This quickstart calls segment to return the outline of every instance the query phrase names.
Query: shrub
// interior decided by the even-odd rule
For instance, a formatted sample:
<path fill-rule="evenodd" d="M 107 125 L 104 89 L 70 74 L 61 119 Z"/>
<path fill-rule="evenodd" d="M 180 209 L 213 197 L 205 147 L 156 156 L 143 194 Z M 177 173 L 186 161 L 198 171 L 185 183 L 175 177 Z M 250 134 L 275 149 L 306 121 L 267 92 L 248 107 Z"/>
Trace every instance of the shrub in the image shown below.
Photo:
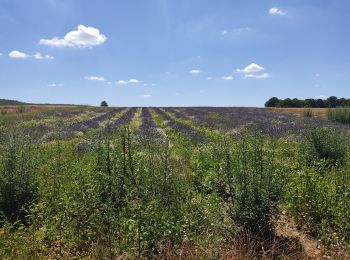
<path fill-rule="evenodd" d="M 0 210 L 7 221 L 13 222 L 18 220 L 25 222 L 28 208 L 31 203 L 35 201 L 37 194 L 37 188 L 34 177 L 35 167 L 34 152 L 26 138 L 15 134 L 10 137 L 5 145 L 5 150 L 1 157 L 0 166 Z"/>
<path fill-rule="evenodd" d="M 345 134 L 334 128 L 321 128 L 315 127 L 308 130 L 304 133 L 304 137 L 301 146 L 302 154 L 309 163 L 315 163 L 314 159 L 323 159 L 327 160 L 330 164 L 339 164 L 345 161 L 347 153 L 347 142 Z"/>
<path fill-rule="evenodd" d="M 283 175 L 278 169 L 274 156 L 273 148 L 269 147 L 267 139 L 254 129 L 254 133 L 243 134 L 237 142 L 234 147 L 232 167 L 234 174 L 235 203 L 234 210 L 235 220 L 246 228 L 254 235 L 264 239 L 273 237 L 273 222 L 277 215 L 278 211 L 277 204 L 280 198 L 282 189 L 280 179 Z"/>

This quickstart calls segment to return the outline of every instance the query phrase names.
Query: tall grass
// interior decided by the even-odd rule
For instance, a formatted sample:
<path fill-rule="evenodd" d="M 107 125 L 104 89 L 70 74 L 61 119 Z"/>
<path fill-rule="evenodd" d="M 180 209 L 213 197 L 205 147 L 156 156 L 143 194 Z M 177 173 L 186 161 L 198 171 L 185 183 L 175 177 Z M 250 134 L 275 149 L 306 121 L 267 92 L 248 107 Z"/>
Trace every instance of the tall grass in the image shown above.
<path fill-rule="evenodd" d="M 336 107 L 338 108 L 333 108 L 328 110 L 326 115 L 328 119 L 334 121 L 342 123 L 349 124 L 350 122 L 350 108 L 346 107 Z"/>

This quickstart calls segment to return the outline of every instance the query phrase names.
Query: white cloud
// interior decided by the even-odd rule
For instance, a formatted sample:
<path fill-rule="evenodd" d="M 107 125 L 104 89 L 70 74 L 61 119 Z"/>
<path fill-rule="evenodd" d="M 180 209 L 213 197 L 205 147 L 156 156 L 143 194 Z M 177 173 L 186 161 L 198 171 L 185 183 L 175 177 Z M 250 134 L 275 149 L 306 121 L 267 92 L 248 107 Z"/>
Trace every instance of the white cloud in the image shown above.
<path fill-rule="evenodd" d="M 44 57 L 47 59 L 54 59 L 54 57 L 46 54 Z"/>
<path fill-rule="evenodd" d="M 122 80 L 120 80 L 116 81 L 116 84 L 119 85 L 136 84 L 140 83 L 140 81 L 136 79 L 129 79 L 128 81 Z"/>
<path fill-rule="evenodd" d="M 0 52 L 0 57 L 3 56 L 2 52 L 1 54 Z"/>
<path fill-rule="evenodd" d="M 189 73 L 195 75 L 195 74 L 199 74 L 203 71 L 196 69 L 192 69 L 194 70 L 190 70 Z"/>
<path fill-rule="evenodd" d="M 98 76 L 86 76 L 85 78 L 86 80 L 95 81 L 103 81 L 106 79 L 104 77 Z"/>
<path fill-rule="evenodd" d="M 276 15 L 283 16 L 287 14 L 287 12 L 283 10 L 279 9 L 281 8 L 275 7 L 273 7 L 269 9 L 269 14 L 272 15 Z"/>
<path fill-rule="evenodd" d="M 143 97 L 148 98 L 153 96 L 150 94 L 144 94 Z"/>
<path fill-rule="evenodd" d="M 264 70 L 265 69 L 261 66 L 255 63 L 252 63 L 250 64 L 243 69 L 236 69 L 236 72 L 241 73 L 249 74 L 259 72 Z"/>
<path fill-rule="evenodd" d="M 212 80 L 212 77 L 208 77 L 205 79 L 209 80 Z"/>
<path fill-rule="evenodd" d="M 223 76 L 222 79 L 225 80 L 233 80 L 233 77 L 231 76 Z"/>
<path fill-rule="evenodd" d="M 115 83 L 119 85 L 124 85 L 128 84 L 128 82 L 123 80 L 119 80 Z"/>
<path fill-rule="evenodd" d="M 31 57 L 27 54 L 16 50 L 12 51 L 8 54 L 9 57 L 14 58 L 20 58 L 25 59 Z"/>
<path fill-rule="evenodd" d="M 224 30 L 221 32 L 221 36 L 222 34 L 223 36 L 227 34 L 229 32 L 226 30 Z"/>
<path fill-rule="evenodd" d="M 35 59 L 39 60 L 48 59 L 53 59 L 55 58 L 49 55 L 44 55 L 39 52 L 36 52 L 32 57 Z"/>
<path fill-rule="evenodd" d="M 131 79 L 127 82 L 130 83 L 135 83 L 135 84 L 139 83 L 139 80 L 135 79 Z"/>
<path fill-rule="evenodd" d="M 319 73 L 316 73 L 315 76 L 317 78 L 321 76 Z"/>
<path fill-rule="evenodd" d="M 270 78 L 271 76 L 271 75 L 267 73 L 262 73 L 264 74 L 247 74 L 243 76 L 246 78 L 252 78 L 261 79 Z"/>
<path fill-rule="evenodd" d="M 55 37 L 51 39 L 40 39 L 39 44 L 43 45 L 47 45 L 57 47 L 89 47 L 99 45 L 106 41 L 107 37 L 101 33 L 98 29 L 91 27 L 87 27 L 83 25 L 78 25 L 77 30 L 69 32 L 62 38 Z"/>
<path fill-rule="evenodd" d="M 324 95 L 320 95 L 315 97 L 317 99 L 324 99 L 328 98 Z"/>

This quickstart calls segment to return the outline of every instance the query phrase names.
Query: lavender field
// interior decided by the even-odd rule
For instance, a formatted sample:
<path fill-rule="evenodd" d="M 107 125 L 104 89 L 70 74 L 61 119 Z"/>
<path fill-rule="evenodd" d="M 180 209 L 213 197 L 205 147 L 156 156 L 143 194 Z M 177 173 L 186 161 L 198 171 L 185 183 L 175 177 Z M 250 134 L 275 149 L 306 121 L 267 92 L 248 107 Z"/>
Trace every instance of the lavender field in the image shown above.
<path fill-rule="evenodd" d="M 333 122 L 321 117 L 306 117 L 288 112 L 256 108 L 201 107 L 139 107 L 127 108 L 71 107 L 63 110 L 13 113 L 3 114 L 0 118 L 0 178 L 0 256 L 5 259 L 52 258 L 121 259 L 146 258 L 169 259 L 196 259 L 217 257 L 221 259 L 317 259 L 321 255 L 346 259 L 349 242 L 350 193 L 348 125 Z"/>

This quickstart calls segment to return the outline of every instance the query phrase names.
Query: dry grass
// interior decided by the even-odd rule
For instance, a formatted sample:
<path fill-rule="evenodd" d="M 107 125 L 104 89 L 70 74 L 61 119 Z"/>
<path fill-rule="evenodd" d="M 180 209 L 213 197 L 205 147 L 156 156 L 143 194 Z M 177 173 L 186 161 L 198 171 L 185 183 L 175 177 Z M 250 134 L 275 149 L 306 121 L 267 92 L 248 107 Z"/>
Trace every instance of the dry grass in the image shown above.
<path fill-rule="evenodd" d="M 30 114 L 37 113 L 41 113 L 53 110 L 57 111 L 58 110 L 68 110 L 73 108 L 76 106 L 64 105 L 0 105 L 0 113 L 3 114 L 14 114 L 19 113 L 19 109 L 23 109 L 22 113 Z"/>
<path fill-rule="evenodd" d="M 302 116 L 304 115 L 304 112 L 306 108 L 267 108 L 267 109 L 275 111 L 279 111 L 292 113 L 297 115 Z M 326 115 L 328 108 L 307 108 L 312 110 L 313 116 L 322 117 L 322 118 L 326 118 Z"/>

